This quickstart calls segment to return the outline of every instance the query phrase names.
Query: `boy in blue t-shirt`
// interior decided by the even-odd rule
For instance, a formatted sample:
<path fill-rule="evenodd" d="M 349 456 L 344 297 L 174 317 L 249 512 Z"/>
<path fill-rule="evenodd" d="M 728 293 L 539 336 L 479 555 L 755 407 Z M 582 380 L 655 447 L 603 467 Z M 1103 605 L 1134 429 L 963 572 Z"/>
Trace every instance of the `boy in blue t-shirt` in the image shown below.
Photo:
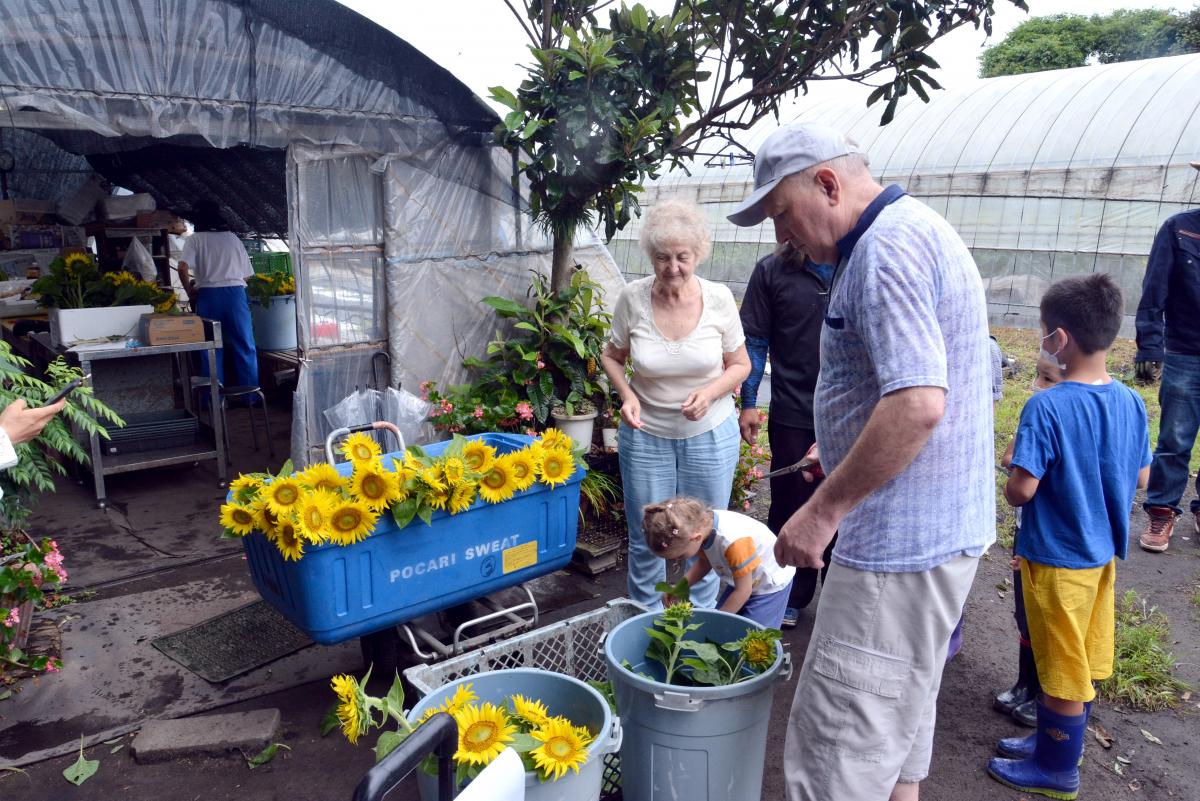
<path fill-rule="evenodd" d="M 1005 495 L 1009 503 L 1022 508 L 1021 532 L 1017 544 L 1029 632 L 1043 694 L 1038 703 L 1037 732 L 1029 737 L 1001 739 L 997 750 L 1007 758 L 992 758 L 987 769 L 992 777 L 1016 789 L 1066 800 L 1078 797 L 1079 768 L 1094 682 L 1113 674 L 1115 557 L 1126 558 L 1129 517 L 1136 488 L 1146 486 L 1151 456 L 1145 407 L 1137 393 L 1108 376 L 1105 357 L 1121 325 L 1123 303 L 1120 288 L 1103 273 L 1062 279 L 1049 287 L 1040 304 L 1044 357 L 1062 371 L 1062 382 L 1030 398 L 1021 413 Z"/>

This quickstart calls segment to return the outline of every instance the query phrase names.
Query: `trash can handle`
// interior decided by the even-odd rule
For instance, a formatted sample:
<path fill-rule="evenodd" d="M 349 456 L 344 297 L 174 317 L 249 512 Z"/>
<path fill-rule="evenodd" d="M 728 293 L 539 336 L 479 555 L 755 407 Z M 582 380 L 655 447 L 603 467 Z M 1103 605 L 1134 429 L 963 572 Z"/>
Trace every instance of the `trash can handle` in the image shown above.
<path fill-rule="evenodd" d="M 704 706 L 704 701 L 693 698 L 689 694 L 670 691 L 654 694 L 655 706 L 662 709 L 685 712 L 695 712 Z"/>
<path fill-rule="evenodd" d="M 348 427 L 337 428 L 330 432 L 325 442 L 325 446 L 327 462 L 332 465 L 336 463 L 333 446 L 335 440 L 347 434 L 385 429 L 391 431 L 399 444 L 398 452 L 403 453 L 406 449 L 406 444 L 403 436 L 398 427 L 388 421 L 375 421 L 375 422 Z"/>
<path fill-rule="evenodd" d="M 418 767 L 430 753 L 436 754 L 438 766 L 437 786 L 439 801 L 449 801 L 457 795 L 454 766 L 452 760 L 458 741 L 457 725 L 453 718 L 445 712 L 439 712 L 423 724 L 399 746 L 366 773 L 356 788 L 353 797 L 354 801 L 381 801 L 406 776 Z"/>
<path fill-rule="evenodd" d="M 623 730 L 621 726 L 620 718 L 614 716 L 610 736 L 610 743 L 607 749 L 608 753 L 615 753 L 619 751 L 623 742 Z"/>
<path fill-rule="evenodd" d="M 783 657 L 783 666 L 779 672 L 779 676 L 781 681 L 785 682 L 791 680 L 793 669 L 793 665 L 790 652 L 784 652 Z"/>

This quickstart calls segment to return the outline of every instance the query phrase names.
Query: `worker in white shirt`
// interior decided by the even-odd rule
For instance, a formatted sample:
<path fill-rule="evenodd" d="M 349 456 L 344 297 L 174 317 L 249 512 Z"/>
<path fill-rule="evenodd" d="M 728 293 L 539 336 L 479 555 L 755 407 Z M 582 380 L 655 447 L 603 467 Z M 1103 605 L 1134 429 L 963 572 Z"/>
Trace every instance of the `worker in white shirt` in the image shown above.
<path fill-rule="evenodd" d="M 0 469 L 5 469 L 15 466 L 18 462 L 15 446 L 33 439 L 41 433 L 45 426 L 66 405 L 66 397 L 53 404 L 41 407 L 29 408 L 23 399 L 14 400 L 0 414 Z"/>

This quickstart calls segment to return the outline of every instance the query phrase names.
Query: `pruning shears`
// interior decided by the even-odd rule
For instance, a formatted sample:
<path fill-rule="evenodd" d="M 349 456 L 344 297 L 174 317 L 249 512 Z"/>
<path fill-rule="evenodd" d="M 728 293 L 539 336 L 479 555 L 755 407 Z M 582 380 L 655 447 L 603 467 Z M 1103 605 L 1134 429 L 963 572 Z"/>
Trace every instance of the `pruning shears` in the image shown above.
<path fill-rule="evenodd" d="M 801 471 L 809 472 L 817 479 L 821 479 L 825 477 L 819 459 L 805 458 L 789 466 L 770 471 L 763 475 L 761 479 L 766 479 L 778 476 L 786 475 Z"/>

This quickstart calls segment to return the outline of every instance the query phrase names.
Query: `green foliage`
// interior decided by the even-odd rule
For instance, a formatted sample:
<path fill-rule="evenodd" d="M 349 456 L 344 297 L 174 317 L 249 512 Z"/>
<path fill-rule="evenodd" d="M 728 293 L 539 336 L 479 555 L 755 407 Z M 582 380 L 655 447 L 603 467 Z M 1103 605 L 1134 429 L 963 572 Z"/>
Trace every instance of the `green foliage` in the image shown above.
<path fill-rule="evenodd" d="M 18 464 L 0 473 L 0 487 L 4 494 L 0 502 L 0 514 L 12 526 L 22 526 L 31 512 L 30 503 L 35 495 L 55 491 L 55 478 L 67 474 L 63 459 L 86 466 L 91 458 L 71 432 L 72 426 L 86 436 L 96 433 L 103 439 L 108 439 L 106 424 L 125 425 L 120 417 L 95 397 L 90 387 L 82 386 L 70 394 L 62 413 L 51 420 L 36 439 L 15 446 Z M 61 357 L 47 366 L 47 382 L 28 374 L 29 361 L 13 353 L 8 343 L 0 341 L 0 409 L 21 398 L 31 407 L 43 405 L 63 386 L 81 375 L 78 369 L 67 365 Z"/>
<path fill-rule="evenodd" d="M 84 757 L 83 737 L 81 734 L 79 754 L 77 761 L 62 771 L 64 779 L 78 787 L 97 772 L 100 764 L 98 760 L 89 760 Z"/>
<path fill-rule="evenodd" d="M 291 751 L 290 747 L 283 743 L 273 742 L 267 746 L 260 752 L 252 757 L 247 757 L 247 766 L 252 770 L 257 768 L 273 760 L 280 749 Z"/>
<path fill-rule="evenodd" d="M 264 307 L 269 307 L 273 298 L 295 295 L 295 281 L 289 269 L 282 268 L 266 273 L 255 274 L 247 282 L 247 293 L 250 299 L 258 302 Z"/>
<path fill-rule="evenodd" d="M 886 101 L 882 122 L 890 121 L 899 98 L 911 91 L 926 100 L 930 89 L 941 88 L 928 71 L 939 65 L 924 51 L 934 40 L 967 23 L 990 33 L 995 0 L 893 0 L 887 4 L 862 0 L 784 0 L 774 3 L 746 3 L 741 0 L 679 0 L 670 14 L 659 15 L 638 4 L 611 8 L 603 25 L 595 14 L 608 0 L 561 0 L 546 8 L 543 0 L 523 0 L 525 20 L 515 8 L 516 0 L 508 0 L 530 40 L 533 59 L 527 78 L 516 91 L 493 86 L 490 97 L 510 109 L 496 131 L 499 142 L 521 153 L 518 178 L 528 182 L 532 215 L 555 237 L 552 286 L 564 286 L 571 240 L 579 224 L 601 223 L 607 239 L 639 213 L 638 194 L 644 181 L 698 153 L 710 139 L 734 144 L 734 135 L 770 115 L 778 116 L 781 99 L 807 90 L 810 80 L 886 78 L 868 102 Z M 1007 0 L 1024 9 L 1024 0 Z"/>
<path fill-rule="evenodd" d="M 580 483 L 580 489 L 581 497 L 591 509 L 595 516 L 602 517 L 613 510 L 613 505 L 620 495 L 621 489 L 620 485 L 609 475 L 600 471 L 589 468 L 584 478 Z M 583 522 L 584 508 L 582 503 L 580 509 L 581 524 Z"/>
<path fill-rule="evenodd" d="M 152 282 L 144 281 L 130 273 L 122 271 L 103 273 L 89 254 L 71 253 L 53 260 L 48 273 L 37 280 L 30 289 L 37 296 L 41 305 L 48 308 L 75 309 L 138 305 L 152 305 L 156 312 L 166 312 L 174 308 L 176 298 L 173 290 L 161 288 Z"/>
<path fill-rule="evenodd" d="M 1188 685 L 1174 677 L 1173 672 L 1177 662 L 1168 648 L 1171 639 L 1168 619 L 1157 607 L 1151 606 L 1131 588 L 1124 595 L 1117 606 L 1114 668 L 1112 676 L 1099 683 L 1099 693 L 1109 701 L 1129 703 L 1135 709 L 1153 711 L 1178 706 L 1178 693 L 1189 690 Z"/>
<path fill-rule="evenodd" d="M 63 558 L 55 542 L 48 538 L 36 541 L 21 531 L 0 532 L 0 678 L 11 667 L 21 667 L 38 674 L 48 669 L 55 670 L 61 666 L 60 660 L 46 655 L 30 654 L 17 647 L 17 631 L 21 624 L 28 625 L 30 621 L 18 619 L 22 614 L 30 614 L 30 610 L 21 610 L 22 605 L 29 602 L 34 610 L 46 608 L 55 590 L 59 589 L 67 579 L 67 573 L 63 566 Z"/>
<path fill-rule="evenodd" d="M 546 423 L 552 410 L 561 406 L 569 415 L 593 410 L 602 397 L 599 361 L 612 316 L 600 306 L 601 291 L 584 270 L 576 270 L 567 287 L 553 292 L 545 278 L 534 272 L 529 294 L 530 305 L 502 297 L 487 297 L 481 301 L 493 309 L 504 327 L 489 344 L 484 358 L 467 358 L 462 363 L 476 374 L 471 384 L 439 393 L 429 381 L 422 387 L 434 407 L 429 420 L 439 429 L 457 433 L 515 430 Z"/>
<path fill-rule="evenodd" d="M 702 626 L 691 622 L 694 612 L 693 604 L 678 597 L 682 593 L 686 599 L 688 589 L 686 579 L 673 586 L 663 581 L 656 586 L 657 591 L 667 593 L 675 600 L 646 630 L 650 638 L 645 657 L 664 666 L 664 683 L 685 686 L 724 686 L 752 679 L 770 668 L 777 658 L 777 645 L 782 633 L 775 629 L 749 629 L 743 638 L 732 642 L 720 643 L 712 641 L 700 642 L 688 637 Z"/>
<path fill-rule="evenodd" d="M 1105 64 L 1200 51 L 1200 9 L 1183 14 L 1157 9 L 1130 10 L 1122 9 L 1105 15 L 1060 14 L 1029 19 L 1014 28 L 1003 41 L 985 50 L 980 57 L 980 76 L 984 78 L 1084 66 L 1094 60 Z"/>

